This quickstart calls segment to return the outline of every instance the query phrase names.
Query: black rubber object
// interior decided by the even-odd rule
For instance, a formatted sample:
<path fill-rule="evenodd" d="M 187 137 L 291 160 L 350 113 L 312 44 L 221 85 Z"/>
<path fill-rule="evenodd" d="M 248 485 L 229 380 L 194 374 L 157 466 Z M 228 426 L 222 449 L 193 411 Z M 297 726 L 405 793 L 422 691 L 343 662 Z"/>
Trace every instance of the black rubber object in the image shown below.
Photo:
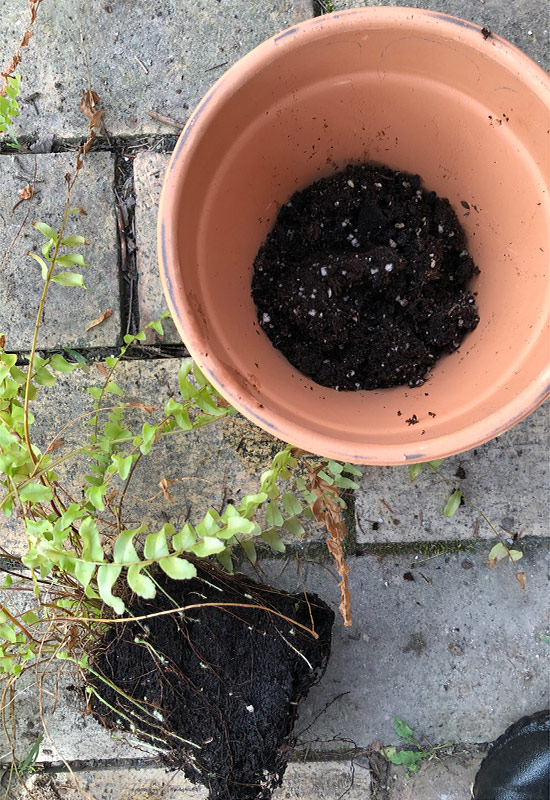
<path fill-rule="evenodd" d="M 493 743 L 476 776 L 473 792 L 473 800 L 550 800 L 550 710 L 545 710 L 522 718 L 511 726 Z"/>

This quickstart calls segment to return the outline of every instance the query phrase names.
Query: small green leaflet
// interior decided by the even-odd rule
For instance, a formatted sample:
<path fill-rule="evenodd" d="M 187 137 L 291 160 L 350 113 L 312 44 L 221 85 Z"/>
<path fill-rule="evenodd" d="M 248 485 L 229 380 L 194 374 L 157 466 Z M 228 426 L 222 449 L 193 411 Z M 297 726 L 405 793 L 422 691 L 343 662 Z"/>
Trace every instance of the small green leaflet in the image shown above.
<path fill-rule="evenodd" d="M 121 563 L 130 564 L 139 563 L 139 558 L 132 540 L 136 534 L 142 532 L 142 527 L 134 530 L 123 530 L 118 536 L 116 540 L 113 552 L 113 560 L 117 563 Z"/>
<path fill-rule="evenodd" d="M 115 597 L 112 593 L 112 588 L 119 576 L 122 569 L 121 565 L 113 564 L 105 564 L 99 567 L 97 575 L 97 583 L 100 596 L 102 600 L 114 610 L 116 614 L 121 615 L 125 612 L 125 606 L 121 598 Z"/>
<path fill-rule="evenodd" d="M 22 502 L 30 502 L 34 503 L 50 501 L 53 497 L 53 493 L 51 487 L 35 483 L 31 483 L 25 485 L 20 491 L 19 495 Z"/>
<path fill-rule="evenodd" d="M 423 468 L 423 463 L 418 463 L 416 464 L 412 464 L 409 468 L 409 478 L 412 483 L 418 476 L 421 472 Z"/>
<path fill-rule="evenodd" d="M 195 577 L 197 573 L 194 565 L 186 560 L 175 556 L 171 556 L 158 561 L 161 568 L 170 578 L 178 580 L 185 579 L 189 579 Z"/>
<path fill-rule="evenodd" d="M 507 548 L 503 543 L 499 542 L 491 550 L 488 557 L 488 567 L 491 568 L 495 566 L 499 561 L 507 557 L 513 562 L 519 561 L 523 556 L 522 551 Z"/>
<path fill-rule="evenodd" d="M 450 517 L 454 515 L 460 506 L 462 498 L 462 492 L 456 488 L 451 495 L 445 507 L 443 512 L 444 516 Z"/>
<path fill-rule="evenodd" d="M 167 535 L 172 535 L 174 532 L 173 526 L 171 526 L 171 532 L 167 534 L 168 525 L 166 525 L 159 531 L 148 535 L 145 541 L 144 554 L 146 559 L 155 561 L 169 555 L 167 540 Z"/>
<path fill-rule="evenodd" d="M 27 255 L 32 258 L 40 265 L 41 269 L 41 275 L 43 280 L 46 281 L 47 279 L 49 267 L 41 257 L 36 254 L 27 251 Z"/>
<path fill-rule="evenodd" d="M 127 573 L 127 582 L 131 589 L 139 596 L 145 599 L 151 599 L 155 597 L 156 591 L 155 585 L 151 579 L 142 573 L 143 568 L 140 564 L 136 564 L 129 567 Z"/>
<path fill-rule="evenodd" d="M 89 244 L 86 239 L 82 236 L 78 235 L 70 235 L 61 240 L 61 244 L 70 247 L 85 245 Z"/>
<path fill-rule="evenodd" d="M 262 539 L 274 550 L 281 553 L 285 552 L 286 547 L 284 543 L 275 529 L 269 529 L 261 533 Z"/>
<path fill-rule="evenodd" d="M 395 765 L 406 765 L 410 772 L 417 772 L 419 769 L 419 762 L 427 755 L 421 751 L 399 750 L 394 747 L 388 747 L 381 750 L 382 755 Z"/>
<path fill-rule="evenodd" d="M 63 286 L 72 287 L 77 287 L 86 288 L 83 282 L 83 277 L 81 274 L 72 272 L 61 272 L 51 278 L 53 282 Z"/>
<path fill-rule="evenodd" d="M 56 243 L 58 239 L 58 235 L 56 231 L 48 225 L 44 223 L 40 222 L 32 222 L 33 227 L 40 231 L 46 238 Z"/>
<path fill-rule="evenodd" d="M 394 719 L 394 728 L 397 734 L 401 737 L 414 744 L 418 744 L 413 731 L 404 720 L 403 720 L 397 716 Z"/>

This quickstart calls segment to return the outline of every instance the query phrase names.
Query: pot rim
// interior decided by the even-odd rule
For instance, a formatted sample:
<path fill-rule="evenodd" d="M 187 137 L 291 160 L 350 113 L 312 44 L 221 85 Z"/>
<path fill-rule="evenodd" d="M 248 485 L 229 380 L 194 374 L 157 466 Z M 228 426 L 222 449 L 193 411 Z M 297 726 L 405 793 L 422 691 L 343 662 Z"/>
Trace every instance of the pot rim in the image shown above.
<path fill-rule="evenodd" d="M 210 102 L 218 95 L 230 96 L 252 75 L 258 72 L 273 60 L 275 48 L 277 59 L 306 43 L 321 39 L 336 30 L 353 32 L 359 24 L 362 29 L 388 27 L 412 28 L 419 35 L 437 34 L 462 45 L 480 51 L 504 68 L 519 77 L 526 88 L 548 106 L 550 79 L 543 69 L 507 40 L 492 32 L 486 38 L 480 25 L 440 12 L 409 7 L 382 6 L 350 9 L 310 19 L 294 25 L 264 41 L 229 68 L 214 84 L 195 108 L 179 138 L 168 165 L 162 188 L 158 218 L 158 249 L 161 280 L 171 314 L 182 339 L 199 367 L 220 393 L 246 417 L 268 432 L 307 451 L 337 460 L 374 465 L 395 465 L 428 461 L 446 457 L 475 448 L 507 430 L 530 414 L 550 395 L 550 363 L 528 386 L 499 408 L 466 426 L 426 441 L 419 440 L 400 444 L 361 444 L 312 431 L 271 409 L 260 407 L 255 399 L 243 397 L 242 388 L 223 380 L 220 376 L 230 375 L 219 358 L 211 352 L 205 353 L 201 343 L 201 326 L 196 317 L 196 310 L 186 295 L 178 266 L 177 237 L 177 199 L 182 193 L 188 164 L 192 159 L 201 137 L 201 132 L 209 127 L 216 112 L 216 106 Z"/>

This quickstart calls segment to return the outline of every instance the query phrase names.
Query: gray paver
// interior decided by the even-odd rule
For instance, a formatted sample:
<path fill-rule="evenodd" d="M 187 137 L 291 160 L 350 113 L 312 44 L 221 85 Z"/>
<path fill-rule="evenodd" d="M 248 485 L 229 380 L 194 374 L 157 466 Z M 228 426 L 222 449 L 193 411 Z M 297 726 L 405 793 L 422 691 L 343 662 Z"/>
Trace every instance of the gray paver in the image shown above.
<path fill-rule="evenodd" d="M 549 19 L 547 3 L 543 0 L 520 0 L 504 8 L 500 0 L 422 0 L 392 0 L 392 6 L 411 6 L 437 11 L 471 21 L 500 35 L 522 50 L 546 70 L 550 63 L 549 38 Z M 337 11 L 362 6 L 381 6 L 387 4 L 379 0 L 333 0 Z"/>
<path fill-rule="evenodd" d="M 471 743 L 492 741 L 520 716 L 549 706 L 548 645 L 539 638 L 550 626 L 550 605 L 547 592 L 548 550 L 545 542 L 532 542 L 527 548 L 521 567 L 527 577 L 527 590 L 523 592 L 515 579 L 513 570 L 503 563 L 491 571 L 486 568 L 486 554 L 460 553 L 425 560 L 405 555 L 384 557 L 365 556 L 348 560 L 353 608 L 353 627 L 345 629 L 339 618 L 335 624 L 331 659 L 324 677 L 303 702 L 295 732 L 307 729 L 304 738 L 314 747 L 346 748 L 345 739 L 363 748 L 376 739 L 388 744 L 400 744 L 392 724 L 396 714 L 433 743 L 456 742 Z M 326 567 L 306 563 L 300 576 L 290 563 L 284 571 L 279 563 L 262 562 L 267 581 L 292 591 L 299 591 L 303 585 L 337 607 L 338 597 L 336 582 Z M 404 579 L 405 572 L 414 575 L 414 581 Z"/>
<path fill-rule="evenodd" d="M 260 476 L 282 444 L 239 417 L 204 427 L 197 431 L 163 438 L 137 467 L 124 502 L 124 522 L 128 525 L 145 523 L 158 528 L 166 521 L 182 526 L 186 519 L 196 523 L 211 506 L 219 510 L 230 498 L 238 505 L 243 495 L 258 490 Z M 93 365 L 89 374 L 77 371 L 59 376 L 56 386 L 41 391 L 32 409 L 36 419 L 32 429 L 35 442 L 44 450 L 54 436 L 67 422 L 92 409 L 92 401 L 86 387 L 93 384 L 103 385 L 105 379 Z M 158 407 L 154 419 L 161 420 L 163 408 L 173 394 L 179 395 L 177 373 L 181 363 L 180 359 L 122 362 L 114 376 L 125 393 L 124 402 L 142 402 Z M 18 554 L 26 547 L 21 520 L 0 516 L 0 534 L 5 548 Z M 71 461 L 68 466 L 62 465 L 58 471 L 62 484 L 67 486 L 74 496 L 79 496 L 83 486 L 83 461 Z M 80 421 L 63 433 L 64 447 L 56 450 L 56 457 L 83 444 L 88 427 Z M 323 539 L 324 535 L 319 525 L 308 522 L 309 538 Z M 168 487 L 174 503 L 166 500 L 158 483 L 164 478 L 171 482 Z M 135 411 L 134 415 L 138 430 L 145 421 L 152 421 L 146 413 Z M 297 543 L 303 541 L 289 534 L 287 541 Z M 120 491 L 123 485 L 113 483 L 113 490 Z"/>
<path fill-rule="evenodd" d="M 138 288 L 140 323 L 142 330 L 149 321 L 158 319 L 167 308 L 160 280 L 156 243 L 156 228 L 158 208 L 164 173 L 169 160 L 169 155 L 144 152 L 137 155 L 134 161 L 134 173 L 136 200 L 136 219 Z M 164 337 L 160 337 L 151 328 L 147 333 L 149 342 L 163 341 L 168 344 L 181 344 L 181 339 L 172 320 L 163 321 Z"/>
<path fill-rule="evenodd" d="M 54 674 L 44 682 L 42 697 L 43 714 L 47 730 L 41 743 L 38 762 L 58 762 L 63 758 L 69 761 L 94 758 L 103 761 L 111 759 L 129 759 L 152 754 L 145 745 L 139 744 L 141 752 L 128 742 L 124 736 L 113 737 L 96 718 L 84 714 L 85 705 L 79 692 L 74 690 L 76 677 L 71 667 L 59 675 L 59 682 Z M 18 682 L 13 709 L 16 728 L 15 753 L 17 759 L 25 758 L 43 730 L 40 714 L 39 691 L 34 673 L 29 673 Z M 9 763 L 11 759 L 11 749 L 4 730 L 0 728 L 0 762 Z M 11 719 L 7 711 L 8 731 L 12 734 Z M 59 699 L 54 707 L 55 693 Z"/>
<path fill-rule="evenodd" d="M 550 486 L 548 447 L 550 439 L 550 404 L 546 403 L 523 421 L 501 436 L 473 450 L 447 459 L 440 468 L 488 518 L 503 535 L 502 528 L 512 533 L 524 532 L 528 536 L 550 536 L 550 511 L 547 502 L 540 500 L 547 497 Z M 463 505 L 452 518 L 447 518 L 442 513 L 452 489 L 426 466 L 412 485 L 408 479 L 408 467 L 365 467 L 356 500 L 358 542 L 368 544 L 388 542 L 491 538 L 494 534 L 475 510 L 468 504 Z"/>
<path fill-rule="evenodd" d="M 470 789 L 481 761 L 481 756 L 473 757 L 466 755 L 449 757 L 423 762 L 419 772 L 406 779 L 405 775 L 406 771 L 404 767 L 391 769 L 388 781 L 389 795 L 388 800 L 467 800 L 470 796 Z"/>
<path fill-rule="evenodd" d="M 188 0 L 184 2 L 149 0 L 115 0 L 111 2 L 89 3 L 84 0 L 60 0 L 54 3 L 43 3 L 39 9 L 35 35 L 24 52 L 20 72 L 24 76 L 22 98 L 39 91 L 39 96 L 23 104 L 15 133 L 34 136 L 52 133 L 59 137 L 83 136 L 86 128 L 78 108 L 81 89 L 87 89 L 87 62 L 93 87 L 101 97 L 106 110 L 105 123 L 110 134 L 127 135 L 175 131 L 172 127 L 160 124 L 147 114 L 152 111 L 183 121 L 209 88 L 231 64 L 265 39 L 303 18 L 309 7 L 301 0 L 271 0 L 267 3 L 250 3 L 246 0 Z M 22 33 L 27 4 L 21 0 L 3 0 L 0 64 L 8 60 Z"/>
<path fill-rule="evenodd" d="M 70 215 L 65 234 L 78 233 L 85 236 L 92 244 L 79 250 L 91 266 L 83 271 L 87 290 L 50 285 L 38 341 L 39 348 L 110 346 L 117 342 L 120 326 L 120 306 L 118 286 L 118 248 L 113 203 L 114 160 L 108 153 L 91 153 L 87 157 L 72 194 L 73 207 L 80 203 L 87 212 L 87 216 Z M 36 157 L 36 192 L 27 222 L 2 267 L 0 279 L 0 327 L 6 336 L 6 347 L 15 351 L 30 351 L 36 315 L 43 288 L 39 265 L 26 255 L 26 250 L 39 253 L 45 238 L 29 224 L 34 220 L 45 222 L 57 229 L 61 222 L 66 192 L 65 174 L 74 170 L 74 155 L 66 153 L 43 155 L 1 155 L 2 189 L 0 196 L 0 252 L 2 261 L 27 214 L 29 201 L 25 201 L 12 211 L 21 190 L 28 183 L 32 184 Z M 107 309 L 112 309 L 112 316 L 103 323 L 87 332 L 85 326 Z"/>
<path fill-rule="evenodd" d="M 115 769 L 78 772 L 74 774 L 82 790 L 89 792 L 97 800 L 184 800 L 205 800 L 208 794 L 203 787 L 192 785 L 180 772 L 170 772 L 157 766 L 143 768 Z M 274 792 L 272 800 L 335 800 L 345 793 L 346 800 L 367 800 L 370 783 L 370 775 L 367 769 L 357 769 L 353 772 L 350 762 L 325 762 L 321 763 L 290 763 L 286 771 L 283 786 Z M 38 776 L 32 782 L 33 800 L 54 800 L 61 796 L 66 800 L 80 800 L 82 795 L 68 775 Z"/>

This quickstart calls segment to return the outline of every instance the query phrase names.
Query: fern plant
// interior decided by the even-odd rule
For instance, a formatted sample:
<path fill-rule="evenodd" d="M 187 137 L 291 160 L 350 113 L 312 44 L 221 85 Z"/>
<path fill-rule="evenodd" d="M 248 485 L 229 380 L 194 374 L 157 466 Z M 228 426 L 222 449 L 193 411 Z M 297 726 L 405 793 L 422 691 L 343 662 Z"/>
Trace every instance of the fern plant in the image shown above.
<path fill-rule="evenodd" d="M 157 588 L 151 571 L 158 568 L 174 580 L 190 579 L 196 575 L 195 560 L 215 556 L 226 570 L 232 570 L 232 554 L 237 546 L 253 561 L 256 557 L 255 541 L 262 540 L 275 551 L 284 552 L 283 529 L 299 536 L 306 532 L 300 519 L 305 514 L 324 521 L 327 513 L 333 521 L 344 505 L 338 490 L 354 488 L 355 466 L 329 461 L 315 464 L 289 444 L 277 453 L 260 478 L 257 492 L 245 496 L 238 505 L 228 504 L 222 513 L 211 507 L 198 523 L 187 522 L 179 529 L 167 522 L 154 529 L 124 527 L 122 509 L 124 497 L 136 467 L 162 438 L 193 431 L 236 413 L 189 358 L 183 359 L 178 375 L 179 395 L 170 398 L 155 421 L 152 408 L 140 402 L 124 403 L 123 390 L 115 380 L 117 368 L 130 347 L 144 340 L 147 332 L 126 335 L 117 355 L 104 358 L 102 385 L 89 387 L 91 407 L 85 423 L 88 431 L 84 445 L 65 453 L 57 436 L 42 452 L 30 437 L 33 418 L 31 407 L 39 392 L 55 385 L 58 375 L 82 368 L 82 361 L 72 362 L 57 352 L 44 358 L 36 353 L 37 335 L 48 286 L 53 282 L 69 287 L 84 287 L 83 275 L 72 268 L 89 266 L 79 249 L 89 244 L 82 235 L 63 236 L 67 216 L 80 211 L 67 204 L 59 231 L 40 221 L 32 224 L 45 238 L 40 254 L 28 253 L 39 264 L 44 286 L 31 351 L 24 365 L 5 349 L 5 337 L 0 335 L 0 484 L 4 489 L 0 509 L 6 515 L 17 514 L 24 522 L 28 550 L 21 558 L 11 557 L 3 586 L 4 592 L 28 590 L 33 601 L 24 613 L 0 603 L 0 673 L 16 678 L 36 659 L 71 658 L 86 666 L 86 649 L 102 630 L 106 617 L 125 614 L 132 595 L 147 599 L 154 598 Z M 77 456 L 86 456 L 88 467 L 83 476 L 86 487 L 80 500 L 73 499 L 59 480 L 59 468 Z M 162 335 L 162 319 L 147 325 Z M 300 461 L 310 479 L 296 473 Z M 284 489 L 294 475 L 296 491 Z M 122 492 L 111 491 L 116 480 L 122 482 Z M 136 425 L 135 416 L 140 413 L 148 419 Z M 77 625 L 78 636 L 66 633 Z"/>

